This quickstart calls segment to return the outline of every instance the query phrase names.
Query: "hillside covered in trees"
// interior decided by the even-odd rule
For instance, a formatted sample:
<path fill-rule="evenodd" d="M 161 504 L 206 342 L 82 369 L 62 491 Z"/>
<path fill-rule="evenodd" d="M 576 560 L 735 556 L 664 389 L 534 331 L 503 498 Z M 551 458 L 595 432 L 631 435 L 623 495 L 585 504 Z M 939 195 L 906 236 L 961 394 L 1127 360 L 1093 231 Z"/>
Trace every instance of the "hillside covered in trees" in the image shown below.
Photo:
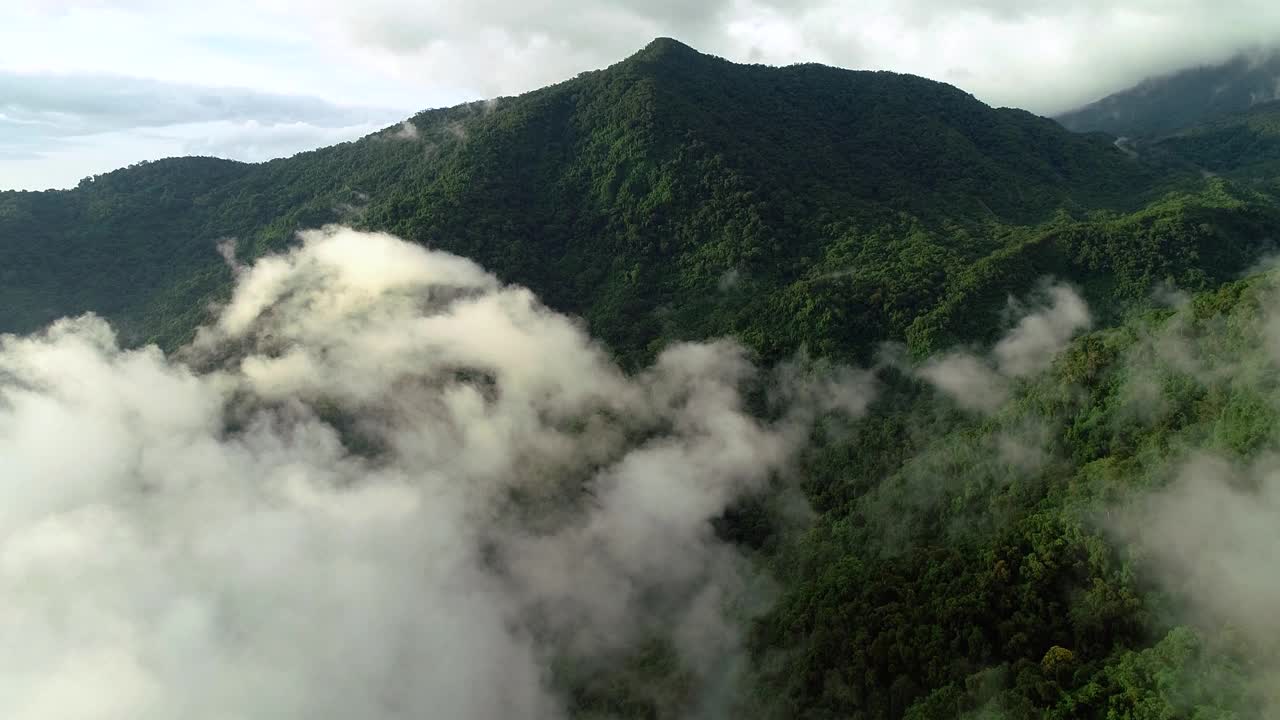
<path fill-rule="evenodd" d="M 1241 232 L 1258 212 L 1254 199 L 1230 188 L 1176 187 L 1167 176 L 1131 162 L 1105 139 L 1069 134 L 1050 121 L 1016 110 L 993 110 L 958 89 L 913 77 L 802 65 L 782 69 L 728 64 L 671 41 L 659 41 L 616 66 L 520 97 L 420 114 L 406 124 L 354 142 L 256 166 L 202 158 L 171 159 L 90 178 L 69 192 L 0 193 L 3 282 L 6 330 L 29 330 L 58 316 L 93 309 L 126 325 L 137 339 L 157 339 L 170 348 L 185 339 L 206 302 L 227 284 L 227 272 L 214 248 L 221 239 L 236 238 L 242 260 L 285 246 L 295 230 L 337 221 L 379 230 L 476 259 L 505 279 L 530 286 L 554 307 L 583 315 L 595 331 L 621 352 L 645 355 L 670 338 L 735 332 L 763 352 L 781 351 L 804 340 L 843 352 L 858 351 L 871 339 L 904 338 L 914 323 L 926 350 L 957 293 L 985 293 L 999 305 L 1007 291 L 1027 288 L 1044 271 L 1067 272 L 1085 253 L 1058 240 L 1060 227 L 1081 238 L 1110 223 L 1199 225 L 1227 203 L 1237 227 L 1211 223 L 1214 232 Z M 1173 274 L 1195 271 L 1178 257 L 1187 247 L 1135 259 L 1169 268 L 1133 268 L 1126 272 Z M 1196 243 L 1197 238 L 1168 236 L 1154 242 Z M 1086 253 L 1097 258 L 1124 250 L 1099 248 Z"/>
<path fill-rule="evenodd" d="M 767 608 L 743 618 L 744 679 L 716 711 L 723 717 L 834 718 L 1081 718 L 1151 720 L 1266 717 L 1277 707 L 1274 621 L 1258 612 L 1280 599 L 1267 562 L 1275 537 L 1280 405 L 1277 277 L 1266 262 L 1280 233 L 1275 110 L 1268 105 L 1177 130 L 1133 153 L 1102 132 L 1079 134 L 1020 110 L 994 109 L 953 87 L 912 76 L 804 65 L 781 68 L 735 65 L 663 38 L 614 66 L 521 96 L 431 111 L 358 141 L 257 165 L 206 158 L 174 158 L 95 176 L 66 191 L 0 193 L 0 333 L 31 333 L 60 317 L 93 311 L 111 320 L 126 343 L 177 351 L 230 293 L 237 267 L 296 245 L 297 231 L 337 222 L 471 258 L 506 282 L 527 286 L 553 310 L 580 317 L 625 370 L 644 368 L 674 341 L 736 337 L 765 367 L 807 361 L 869 368 L 881 389 L 864 417 L 820 422 L 798 462 L 805 520 L 789 514 L 794 488 L 773 488 L 729 509 L 714 527 L 773 580 Z M 617 667 L 557 667 L 556 678 L 575 717 L 687 717 L 694 711 L 687 679 L 669 647 L 655 641 Z"/>

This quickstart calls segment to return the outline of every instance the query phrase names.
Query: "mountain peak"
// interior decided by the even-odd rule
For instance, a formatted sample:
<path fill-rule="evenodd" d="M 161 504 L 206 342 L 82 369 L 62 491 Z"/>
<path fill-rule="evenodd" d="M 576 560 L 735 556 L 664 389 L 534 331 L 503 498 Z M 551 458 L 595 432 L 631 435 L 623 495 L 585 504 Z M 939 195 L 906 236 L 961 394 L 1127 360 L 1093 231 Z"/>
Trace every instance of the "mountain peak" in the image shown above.
<path fill-rule="evenodd" d="M 685 60 L 702 57 L 702 53 L 691 47 L 679 41 L 669 37 L 657 37 L 638 52 L 631 56 L 630 60 L 651 62 L 658 61 Z"/>

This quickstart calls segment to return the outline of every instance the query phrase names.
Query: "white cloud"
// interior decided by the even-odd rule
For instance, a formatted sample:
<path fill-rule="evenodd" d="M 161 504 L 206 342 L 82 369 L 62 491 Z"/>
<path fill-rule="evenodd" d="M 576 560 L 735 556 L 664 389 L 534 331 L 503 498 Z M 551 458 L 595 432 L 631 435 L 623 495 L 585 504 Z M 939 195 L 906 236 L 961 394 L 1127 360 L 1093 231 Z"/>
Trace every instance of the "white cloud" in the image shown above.
<path fill-rule="evenodd" d="M 1014 377 L 1030 375 L 1048 366 L 1054 356 L 1063 349 L 1077 332 L 1090 326 L 1092 321 L 1086 302 L 1071 288 L 1063 284 L 1047 288 L 1047 305 L 1037 310 L 1025 312 L 1016 325 L 993 349 L 993 354 L 1002 373 Z"/>
<path fill-rule="evenodd" d="M 233 297 L 179 360 L 150 347 L 123 351 L 106 323 L 92 316 L 60 321 L 39 336 L 0 338 L 0 622 L 0 716 L 14 720 L 417 717 L 558 717 L 563 704 L 549 683 L 548 658 L 567 655 L 601 668 L 640 636 L 667 636 L 693 675 L 714 682 L 739 649 L 732 607 L 750 606 L 755 575 L 737 551 L 715 538 L 709 520 L 786 469 L 824 398 L 839 397 L 845 410 L 862 412 L 872 389 L 861 372 L 797 367 L 787 373 L 789 408 L 774 423 L 746 413 L 738 387 L 757 373 L 738 346 L 728 342 L 672 346 L 641 376 L 626 377 L 574 321 L 543 308 L 527 290 L 502 285 L 471 262 L 380 235 L 331 228 L 303 235 L 303 247 L 240 269 Z"/>
<path fill-rule="evenodd" d="M 966 409 L 993 412 L 1004 404 L 1009 394 L 1008 381 L 991 364 L 972 354 L 960 352 L 946 355 L 930 361 L 921 367 L 918 372 L 921 377 Z"/>
<path fill-rule="evenodd" d="M 1074 335 L 1093 324 L 1086 302 L 1067 285 L 1047 285 L 1038 305 L 1027 306 L 1010 298 L 1008 311 L 1020 319 L 993 347 L 989 357 L 981 357 L 968 351 L 956 351 L 928 361 L 916 371 L 925 380 L 966 409 L 991 412 L 1001 407 L 1008 398 L 1011 381 L 1046 369 L 1058 353 L 1065 349 Z"/>
<path fill-rule="evenodd" d="M 404 120 L 391 135 L 392 139 L 411 141 L 419 140 L 420 133 L 416 125 L 409 120 Z"/>
<path fill-rule="evenodd" d="M 723 0 L 697 4 L 626 0 L 598 3 L 551 0 L 523 3 L 494 0 L 470 4 L 377 0 L 357 6 L 332 0 L 249 2 L 233 0 L 199 4 L 58 1 L 20 3 L 9 29 L 0 35 L 16 43 L 2 66 L 79 71 L 96 70 L 206 84 L 233 84 L 315 94 L 359 94 L 362 73 L 366 91 L 452 88 L 459 95 L 490 95 L 530 89 L 620 59 L 657 35 L 669 35 L 730 59 L 781 62 L 816 60 L 851 67 L 890 68 L 940 78 L 967 78 L 966 88 L 993 102 L 1022 105 L 1045 113 L 1069 108 L 1155 73 L 1199 62 L 1218 61 L 1249 45 L 1273 45 L 1280 27 L 1280 8 L 1261 0 L 1212 3 L 1202 0 L 1059 3 L 994 0 L 876 0 L 854 3 L 837 0 Z M 287 58 L 289 49 L 329 61 L 305 73 Z M 38 28 L 45 39 L 57 32 L 65 41 L 48 45 L 18 35 Z M 163 68 L 155 61 L 161 51 L 174 51 Z"/>
<path fill-rule="evenodd" d="M 267 93 L 249 89 L 225 87 L 208 87 L 168 83 L 138 78 L 96 74 L 33 74 L 0 71 L 0 104 L 6 122 L 34 133 L 53 135 L 73 135 L 134 128 L 150 128 L 201 122 L 254 120 L 265 123 L 310 122 L 322 127 L 340 127 L 393 117 L 399 110 L 341 105 L 301 95 Z"/>
<path fill-rule="evenodd" d="M 1177 618 L 1199 629 L 1212 648 L 1225 648 L 1247 659 L 1244 668 L 1249 686 L 1264 703 L 1263 716 L 1274 716 L 1280 706 L 1275 690 L 1280 680 L 1276 638 L 1280 627 L 1274 609 L 1280 600 L 1280 582 L 1273 571 L 1275 555 L 1280 549 L 1280 457 L 1268 451 L 1245 463 L 1199 452 L 1181 463 L 1171 484 L 1134 499 L 1127 507 L 1109 513 L 1107 527 L 1125 546 L 1143 572 L 1176 598 Z"/>

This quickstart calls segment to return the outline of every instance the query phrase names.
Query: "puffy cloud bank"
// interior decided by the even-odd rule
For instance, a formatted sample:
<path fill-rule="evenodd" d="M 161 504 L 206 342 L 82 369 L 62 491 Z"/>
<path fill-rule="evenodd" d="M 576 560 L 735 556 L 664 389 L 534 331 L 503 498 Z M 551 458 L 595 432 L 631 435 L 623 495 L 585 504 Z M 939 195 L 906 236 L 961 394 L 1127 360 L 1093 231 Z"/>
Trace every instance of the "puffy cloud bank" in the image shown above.
<path fill-rule="evenodd" d="M 1077 333 L 1092 326 L 1092 318 L 1086 303 L 1069 285 L 1056 284 L 1045 286 L 1042 304 L 1029 308 L 1010 299 L 1010 310 L 1020 316 L 1018 322 L 992 349 L 989 357 L 981 357 L 969 352 L 953 352 L 927 362 L 919 370 L 920 376 L 965 409 L 993 412 L 1008 400 L 1011 380 L 1031 376 L 1046 369 Z"/>
<path fill-rule="evenodd" d="M 62 320 L 37 336 L 0 338 L 0 647 L 0 715 L 11 720 L 280 718 L 557 717 L 565 710 L 549 669 L 556 658 L 603 666 L 644 638 L 664 638 L 692 676 L 711 684 L 737 651 L 737 618 L 749 612 L 757 577 L 744 556 L 716 536 L 711 522 L 737 499 L 763 490 L 786 470 L 817 412 L 861 413 L 873 392 L 866 374 L 790 368 L 778 375 L 788 400 L 764 421 L 746 410 L 740 388 L 758 374 L 739 347 L 727 342 L 673 346 L 637 377 L 624 375 L 574 321 L 545 309 L 526 289 L 506 286 L 469 261 L 383 236 L 329 227 L 304 234 L 300 248 L 238 269 L 234 295 L 191 345 L 173 358 L 154 348 L 122 349 L 108 324 L 93 316 Z"/>

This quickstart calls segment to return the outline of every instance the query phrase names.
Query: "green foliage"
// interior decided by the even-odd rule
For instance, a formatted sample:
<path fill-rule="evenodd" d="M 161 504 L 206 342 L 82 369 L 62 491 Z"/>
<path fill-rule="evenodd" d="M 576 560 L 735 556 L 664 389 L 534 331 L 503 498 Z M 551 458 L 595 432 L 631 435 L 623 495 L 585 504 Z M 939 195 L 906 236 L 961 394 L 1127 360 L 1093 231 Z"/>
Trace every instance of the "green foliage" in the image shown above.
<path fill-rule="evenodd" d="M 1209 172 L 1226 174 L 1234 177 L 1254 179 L 1274 179 L 1280 169 L 1280 102 L 1269 102 L 1251 108 L 1247 111 L 1197 125 L 1164 139 L 1154 146 L 1155 151 L 1169 153 L 1189 161 Z"/>
<path fill-rule="evenodd" d="M 1025 290 L 1039 268 L 1022 261 L 1023 273 L 1002 281 L 969 278 L 967 268 L 994 254 L 986 266 L 998 273 L 1009 250 L 1062 209 L 1075 215 L 1099 206 L 1126 212 L 1159 195 L 1164 180 L 1104 142 L 1067 133 L 1053 122 L 1015 110 L 993 110 L 953 87 L 902 74 L 846 71 L 811 65 L 776 68 L 734 65 L 664 40 L 616 66 L 525 95 L 417 115 L 417 139 L 397 139 L 397 127 L 357 141 L 256 166 L 200 158 L 165 160 L 90 178 L 73 191 L 0 194 L 0 331 L 28 331 L 59 316 L 94 309 L 126 328 L 128 338 L 175 346 L 188 339 L 202 309 L 228 286 L 214 244 L 235 237 L 244 261 L 289 243 L 295 230 L 337 220 L 384 231 L 473 258 L 506 280 L 528 285 L 556 309 L 578 314 L 629 363 L 641 363 L 669 340 L 734 333 L 772 360 L 805 343 L 817 354 L 864 355 L 871 339 L 903 338 L 912 321 L 946 301 L 950 285 L 980 283 L 984 306 L 972 322 L 989 325 L 1009 289 Z"/>
<path fill-rule="evenodd" d="M 857 423 L 852 437 L 811 450 L 805 470 L 820 520 L 780 552 L 774 566 L 786 589 L 775 609 L 754 627 L 753 648 L 772 661 L 760 668 L 760 705 L 781 717 L 925 718 L 1260 718 L 1256 661 L 1214 627 L 1170 625 L 1176 602 L 1152 584 L 1146 568 L 1101 519 L 1169 480 L 1187 456 L 1205 451 L 1238 458 L 1256 457 L 1280 447 L 1280 360 L 1267 348 L 1277 296 L 1271 274 L 1233 283 L 1194 298 L 1178 311 L 1156 310 L 1078 339 L 1047 374 L 1019 386 L 1012 400 L 991 418 L 938 413 L 928 393 L 894 395 L 904 404 Z M 1044 452 L 1030 461 L 1006 450 L 1021 444 Z"/>
<path fill-rule="evenodd" d="M 664 40 L 616 66 L 518 97 L 423 113 L 411 119 L 417 137 L 399 138 L 397 127 L 348 143 L 257 166 L 196 157 L 148 163 L 87 179 L 72 191 L 0 194 L 0 331 L 29 331 L 59 316 L 91 310 L 110 316 L 129 342 L 185 343 L 234 278 L 214 247 L 234 237 L 241 263 L 287 246 L 298 229 L 339 221 L 469 256 L 508 281 L 526 284 L 555 309 L 579 315 L 629 366 L 644 363 L 670 341 L 734 334 L 768 363 L 806 351 L 847 362 L 871 360 L 892 340 L 908 351 L 881 371 L 885 390 L 870 415 L 848 427 L 821 427 L 801 463 L 802 488 L 817 518 L 798 533 L 776 526 L 770 497 L 743 502 L 717 521 L 715 530 L 760 559 L 779 583 L 779 602 L 747 632 L 751 685 L 745 717 L 874 718 L 1251 718 L 1247 661 L 1204 640 L 1208 631 L 1169 620 L 1170 600 L 1144 580 L 1144 568 L 1096 520 L 1107 509 L 1167 480 L 1173 463 L 1196 448 L 1244 459 L 1277 446 L 1280 386 L 1260 325 L 1269 276 L 1232 282 L 1265 251 L 1280 224 L 1280 206 L 1264 184 L 1201 177 L 1194 163 L 1235 173 L 1259 147 L 1240 139 L 1273 132 L 1258 119 L 1169 141 L 1163 166 L 1127 157 L 1105 137 L 1072 135 L 1048 119 L 986 106 L 955 88 L 909 76 L 802 65 L 785 68 L 734 65 Z M 1009 297 L 1024 295 L 1047 275 L 1082 287 L 1101 329 L 1078 340 L 1046 374 L 1017 381 L 1010 401 L 992 416 L 966 415 L 913 377 L 907 358 L 992 342 L 1007 326 Z M 553 673 L 580 717 L 682 717 L 697 703 L 691 679 L 670 648 L 653 644 L 608 667 L 554 667 Z M 1167 286 L 1200 293 L 1179 311 L 1152 308 L 1152 291 Z"/>

